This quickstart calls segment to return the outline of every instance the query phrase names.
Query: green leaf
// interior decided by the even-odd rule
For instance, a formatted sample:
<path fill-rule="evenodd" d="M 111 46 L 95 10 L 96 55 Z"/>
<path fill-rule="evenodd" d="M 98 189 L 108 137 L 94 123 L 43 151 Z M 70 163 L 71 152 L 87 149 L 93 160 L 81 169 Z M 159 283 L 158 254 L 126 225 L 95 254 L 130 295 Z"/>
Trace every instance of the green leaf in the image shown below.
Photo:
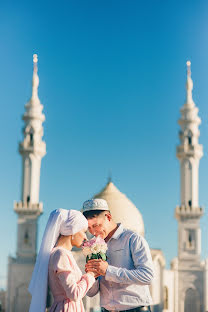
<path fill-rule="evenodd" d="M 92 254 L 91 259 L 98 259 L 98 254 Z"/>
<path fill-rule="evenodd" d="M 106 261 L 107 258 L 105 253 L 99 253 L 101 258 L 102 258 L 102 260 Z"/>
<path fill-rule="evenodd" d="M 92 254 L 91 257 L 87 256 L 86 258 L 86 262 L 87 262 L 92 259 L 101 259 L 105 261 L 107 260 L 106 254 L 102 253 L 97 253 L 99 254 Z"/>

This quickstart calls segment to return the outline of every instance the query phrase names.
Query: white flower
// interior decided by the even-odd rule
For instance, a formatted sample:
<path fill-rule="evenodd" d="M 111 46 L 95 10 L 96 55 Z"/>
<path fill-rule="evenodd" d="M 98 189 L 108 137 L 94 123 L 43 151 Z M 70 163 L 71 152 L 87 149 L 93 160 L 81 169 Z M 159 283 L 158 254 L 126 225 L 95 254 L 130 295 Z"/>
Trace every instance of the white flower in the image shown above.
<path fill-rule="evenodd" d="M 99 253 L 101 248 L 100 249 L 101 246 L 97 244 L 93 244 L 91 248 L 91 252 L 94 254 L 95 254 Z"/>
<path fill-rule="evenodd" d="M 107 250 L 107 245 L 101 245 L 100 252 L 105 254 Z"/>
<path fill-rule="evenodd" d="M 87 247 L 83 248 L 83 254 L 86 256 L 88 256 L 92 254 L 91 248 L 90 247 Z"/>

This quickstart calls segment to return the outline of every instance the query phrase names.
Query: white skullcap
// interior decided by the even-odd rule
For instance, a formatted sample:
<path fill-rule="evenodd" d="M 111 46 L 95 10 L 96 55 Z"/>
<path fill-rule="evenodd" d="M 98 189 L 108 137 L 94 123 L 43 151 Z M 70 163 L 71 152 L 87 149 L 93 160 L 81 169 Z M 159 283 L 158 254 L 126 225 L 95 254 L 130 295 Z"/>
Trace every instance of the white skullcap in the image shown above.
<path fill-rule="evenodd" d="M 109 210 L 109 208 L 106 200 L 97 198 L 93 199 L 91 199 L 84 202 L 83 205 L 83 212 L 95 210 Z"/>
<path fill-rule="evenodd" d="M 42 240 L 42 241 L 39 253 L 37 257 L 30 284 L 28 289 L 32 296 L 29 312 L 45 312 L 46 305 L 46 301 L 48 285 L 48 265 L 51 251 L 54 247 L 60 234 L 66 236 L 75 234 L 83 229 L 87 229 L 88 225 L 87 219 L 83 215 L 81 212 L 74 210 L 57 209 L 52 211 L 49 217 Z"/>

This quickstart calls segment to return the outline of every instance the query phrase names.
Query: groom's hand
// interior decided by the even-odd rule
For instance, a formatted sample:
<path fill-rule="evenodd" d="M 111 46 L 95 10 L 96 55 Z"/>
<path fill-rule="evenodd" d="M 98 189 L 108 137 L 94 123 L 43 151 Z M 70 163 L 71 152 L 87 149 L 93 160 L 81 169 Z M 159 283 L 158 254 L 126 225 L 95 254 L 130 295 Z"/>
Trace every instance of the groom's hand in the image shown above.
<path fill-rule="evenodd" d="M 87 271 L 90 271 L 95 272 L 99 275 L 101 275 L 105 276 L 108 265 L 108 262 L 100 259 L 91 259 L 93 260 L 89 260 L 85 266 Z"/>

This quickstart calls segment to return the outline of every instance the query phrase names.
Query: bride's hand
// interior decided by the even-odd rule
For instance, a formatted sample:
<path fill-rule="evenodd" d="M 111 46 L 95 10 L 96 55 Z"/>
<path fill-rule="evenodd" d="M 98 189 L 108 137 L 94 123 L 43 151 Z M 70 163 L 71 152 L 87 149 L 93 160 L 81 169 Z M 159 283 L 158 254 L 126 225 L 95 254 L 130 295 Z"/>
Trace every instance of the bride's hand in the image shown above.
<path fill-rule="evenodd" d="M 101 259 L 91 259 L 93 260 L 89 260 L 87 264 L 86 263 L 85 267 L 88 271 L 92 271 L 98 273 L 96 274 L 101 275 L 105 276 L 107 270 L 108 264 L 108 262 Z"/>
<path fill-rule="evenodd" d="M 97 278 L 99 276 L 98 272 L 92 269 L 90 270 L 86 268 L 85 270 L 87 274 L 88 273 L 92 275 L 93 275 L 94 278 Z"/>

